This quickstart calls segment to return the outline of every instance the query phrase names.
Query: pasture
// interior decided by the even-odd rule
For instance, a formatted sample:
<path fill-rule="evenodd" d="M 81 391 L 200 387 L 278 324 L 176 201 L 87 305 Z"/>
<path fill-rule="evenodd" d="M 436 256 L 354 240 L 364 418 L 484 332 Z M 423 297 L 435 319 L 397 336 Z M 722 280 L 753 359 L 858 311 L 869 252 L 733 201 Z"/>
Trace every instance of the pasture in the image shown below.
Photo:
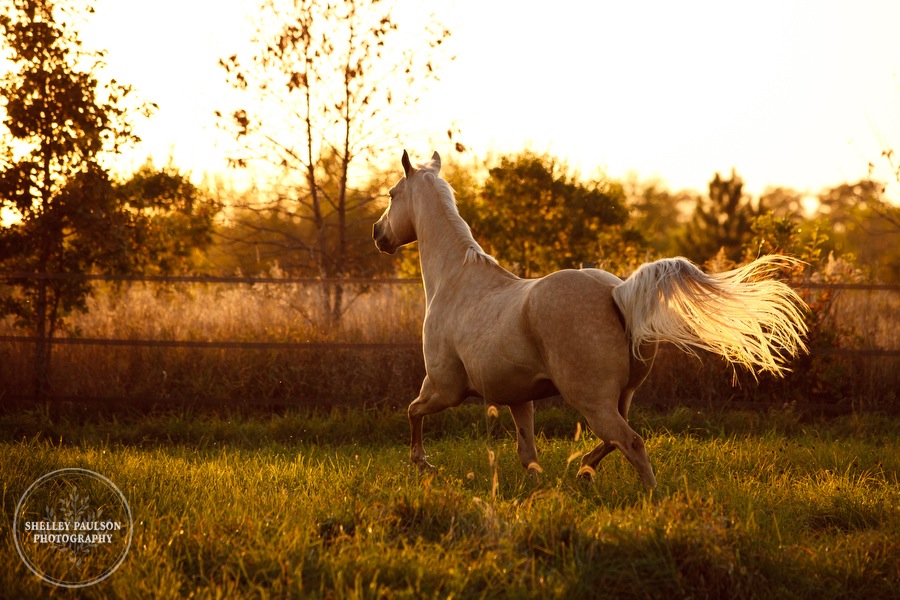
<path fill-rule="evenodd" d="M 3 483 L 3 558 L 0 587 L 6 597 L 70 596 L 41 582 L 18 560 L 9 533 L 15 502 L 32 481 L 55 468 L 80 466 L 110 477 L 129 500 L 134 520 L 134 538 L 126 561 L 110 578 L 78 593 L 87 598 L 245 598 L 321 597 L 346 598 L 558 598 L 591 597 L 750 598 L 754 597 L 883 598 L 900 596 L 900 420 L 868 414 L 827 419 L 806 417 L 792 411 L 707 413 L 684 409 L 658 413 L 636 405 L 631 422 L 646 441 L 660 487 L 648 496 L 633 469 L 617 451 L 601 463 L 595 481 L 577 480 L 578 457 L 596 442 L 573 411 L 552 403 L 539 406 L 536 423 L 543 475 L 533 480 L 518 465 L 511 419 L 503 409 L 496 418 L 480 404 L 470 404 L 426 419 L 426 442 L 436 472 L 424 476 L 408 464 L 408 425 L 404 410 L 293 410 L 282 413 L 177 411 L 156 413 L 56 414 L 38 410 L 0 415 L 0 479 Z"/>

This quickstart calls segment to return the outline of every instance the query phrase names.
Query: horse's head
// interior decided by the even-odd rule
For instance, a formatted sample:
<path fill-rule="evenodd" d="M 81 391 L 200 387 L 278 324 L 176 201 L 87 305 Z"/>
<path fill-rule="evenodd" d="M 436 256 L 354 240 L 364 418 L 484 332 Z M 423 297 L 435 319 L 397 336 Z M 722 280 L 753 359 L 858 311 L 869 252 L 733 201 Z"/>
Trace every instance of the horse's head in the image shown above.
<path fill-rule="evenodd" d="M 411 243 L 417 239 L 414 214 L 414 192 L 419 179 L 428 174 L 435 176 L 439 174 L 441 163 L 439 154 L 434 152 L 431 162 L 413 169 L 407 152 L 404 150 L 401 160 L 405 175 L 390 191 L 390 200 L 388 206 L 380 218 L 373 226 L 373 237 L 376 246 L 381 252 L 392 254 L 401 246 Z"/>

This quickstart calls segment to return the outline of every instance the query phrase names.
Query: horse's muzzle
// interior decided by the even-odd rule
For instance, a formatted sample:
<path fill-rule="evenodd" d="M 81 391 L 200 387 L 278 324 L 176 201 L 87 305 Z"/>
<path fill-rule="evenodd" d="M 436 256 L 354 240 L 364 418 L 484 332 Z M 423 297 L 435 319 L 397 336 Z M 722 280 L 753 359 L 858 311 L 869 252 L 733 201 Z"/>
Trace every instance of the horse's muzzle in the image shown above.
<path fill-rule="evenodd" d="M 394 254 L 397 248 L 396 245 L 392 244 L 388 238 L 386 231 L 387 228 L 379 221 L 374 224 L 373 229 L 373 238 L 377 249 L 383 253 L 390 254 Z"/>

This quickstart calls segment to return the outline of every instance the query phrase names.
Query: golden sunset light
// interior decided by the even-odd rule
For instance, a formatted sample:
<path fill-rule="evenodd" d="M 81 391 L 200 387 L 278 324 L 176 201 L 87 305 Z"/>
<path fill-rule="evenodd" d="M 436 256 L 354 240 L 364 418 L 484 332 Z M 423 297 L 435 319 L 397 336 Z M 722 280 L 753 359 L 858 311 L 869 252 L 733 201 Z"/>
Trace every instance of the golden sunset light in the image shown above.
<path fill-rule="evenodd" d="M 503 598 L 546 600 L 593 598 L 900 598 L 900 0 L 155 0 L 0 0 L 0 477 L 9 550 L 0 561 L 0 597 L 25 598 L 75 594 L 106 598 Z"/>
<path fill-rule="evenodd" d="M 460 129 L 460 138 L 475 155 L 530 149 L 558 154 L 587 174 L 599 169 L 619 178 L 632 171 L 642 177 L 661 177 L 670 187 L 703 190 L 712 172 L 738 169 L 753 192 L 769 186 L 786 186 L 813 193 L 825 186 L 867 175 L 869 162 L 878 162 L 883 149 L 900 145 L 900 39 L 896 34 L 900 4 L 889 0 L 856 2 L 770 1 L 750 3 L 690 2 L 533 2 L 450 0 L 434 4 L 399 0 L 393 12 L 401 34 L 414 43 L 417 26 L 430 11 L 452 31 L 447 50 L 457 60 L 440 65 L 439 79 L 408 117 L 408 131 L 384 132 L 396 138 L 396 147 L 423 153 L 451 148 L 444 133 L 451 125 Z M 159 112 L 139 128 L 144 142 L 125 159 L 139 165 L 148 154 L 160 161 L 171 155 L 177 164 L 197 175 L 224 171 L 224 136 L 216 127 L 213 111 L 226 109 L 234 93 L 225 81 L 217 60 L 247 47 L 256 0 L 163 0 L 149 5 L 135 0 L 102 0 L 83 35 L 86 45 L 107 49 L 110 74 L 133 84 L 146 99 L 159 104 Z"/>

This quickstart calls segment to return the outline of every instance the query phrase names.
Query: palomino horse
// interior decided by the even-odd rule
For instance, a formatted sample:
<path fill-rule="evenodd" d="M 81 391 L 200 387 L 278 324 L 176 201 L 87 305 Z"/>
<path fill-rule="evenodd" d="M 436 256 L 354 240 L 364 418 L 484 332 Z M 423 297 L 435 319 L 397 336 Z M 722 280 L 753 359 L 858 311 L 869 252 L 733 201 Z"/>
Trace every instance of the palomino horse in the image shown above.
<path fill-rule="evenodd" d="M 806 349 L 802 337 L 806 330 L 801 311 L 804 302 L 785 284 L 765 277 L 798 261 L 782 256 L 764 256 L 743 267 L 723 273 L 705 274 L 685 258 L 666 259 L 642 265 L 626 281 L 599 269 L 563 270 L 538 279 L 521 279 L 500 267 L 478 244 L 458 212 L 451 186 L 439 177 L 440 157 L 435 151 L 431 161 L 414 169 L 405 150 L 401 159 L 405 175 L 390 191 L 391 202 L 372 230 L 375 246 L 390 255 L 399 247 L 418 240 L 426 303 L 423 337 L 426 374 L 420 393 L 408 408 L 411 431 L 411 460 L 421 468 L 429 468 L 423 445 L 423 417 L 462 403 L 469 396 L 481 396 L 491 403 L 508 406 L 517 427 L 517 453 L 525 469 L 539 472 L 533 429 L 534 401 L 559 394 L 582 415 L 602 442 L 582 458 L 580 474 L 592 475 L 601 459 L 614 449 L 621 450 L 649 489 L 655 487 L 656 480 L 642 439 L 626 422 L 634 391 L 649 374 L 659 341 L 668 341 L 690 354 L 697 348 L 718 353 L 734 364 L 782 374 L 786 358 Z"/>

